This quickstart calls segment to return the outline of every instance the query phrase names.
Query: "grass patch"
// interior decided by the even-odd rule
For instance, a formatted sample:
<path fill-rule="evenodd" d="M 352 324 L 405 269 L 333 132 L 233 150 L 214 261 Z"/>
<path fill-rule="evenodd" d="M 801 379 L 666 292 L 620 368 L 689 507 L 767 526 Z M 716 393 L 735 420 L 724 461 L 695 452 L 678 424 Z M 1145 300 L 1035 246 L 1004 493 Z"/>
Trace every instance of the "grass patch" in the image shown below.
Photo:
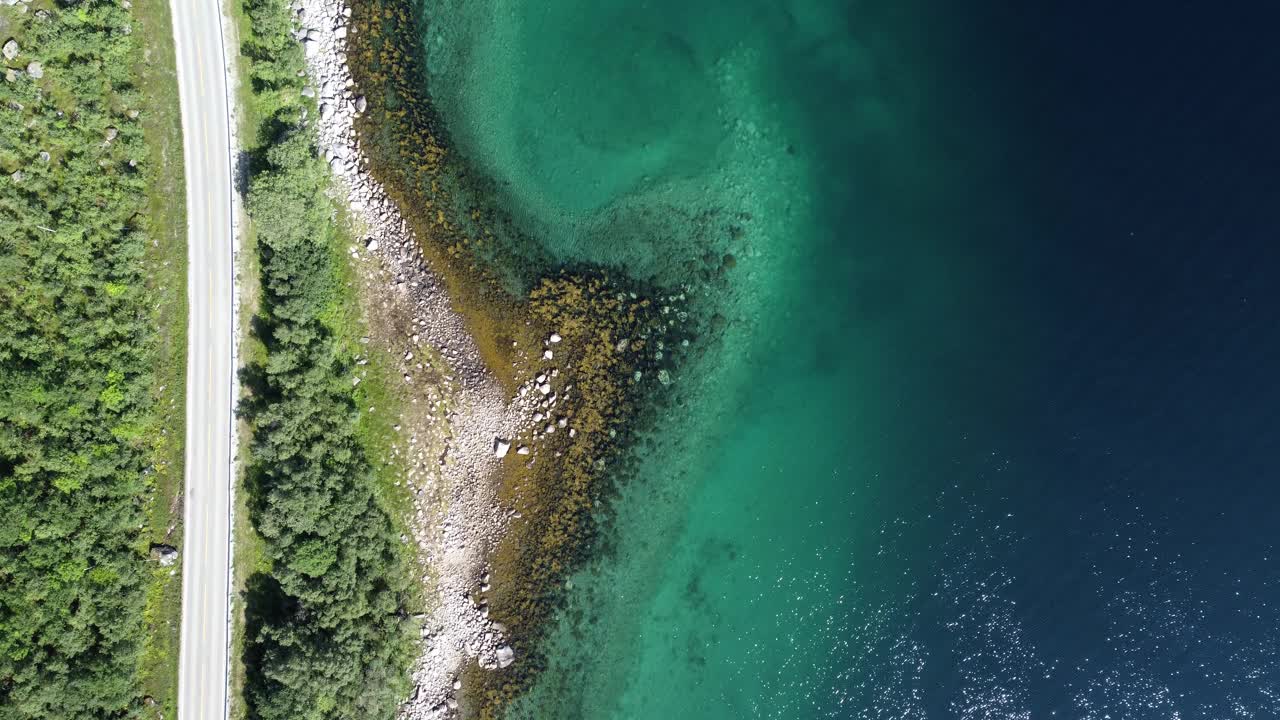
<path fill-rule="evenodd" d="M 364 363 L 356 366 L 360 382 L 353 391 L 358 411 L 356 437 L 372 465 L 379 502 L 389 515 L 398 534 L 404 538 L 412 538 L 410 519 L 415 511 L 413 496 L 405 481 L 407 466 L 403 459 L 397 460 L 395 450 L 404 440 L 395 429 L 411 400 L 392 356 L 372 349 L 366 338 L 379 338 L 386 330 L 372 326 L 364 309 L 378 299 L 362 292 L 363 285 L 357 265 L 360 261 L 351 255 L 348 248 L 356 246 L 352 220 L 339 208 L 337 213 L 338 239 L 334 244 L 332 264 L 335 269 L 335 299 L 326 310 L 324 322 L 329 327 L 342 354 L 360 359 Z M 408 610 L 415 613 L 424 610 L 423 588 L 417 582 L 410 584 Z M 405 545 L 405 563 L 412 567 L 419 563 L 412 541 Z M 419 352 L 435 352 L 426 347 Z"/>
<path fill-rule="evenodd" d="M 244 469 L 250 461 L 249 444 L 242 442 L 237 446 L 236 468 L 237 473 L 233 512 L 232 597 L 231 613 L 232 621 L 229 654 L 228 703 L 231 720 L 243 720 L 249 716 L 243 698 L 246 676 L 244 658 L 246 622 L 244 598 L 248 592 L 249 578 L 258 573 L 270 573 L 270 562 L 263 548 L 263 542 L 250 521 L 244 477 Z M 246 319 L 256 317 L 260 301 L 259 268 L 256 237 L 247 223 L 240 226 L 240 255 L 236 270 L 238 279 L 239 301 L 238 316 L 242 325 L 236 329 L 242 366 L 265 362 L 267 350 L 250 331 Z M 237 417 L 236 433 L 239 438 L 251 437 L 251 426 Z M 248 396 L 248 390 L 241 387 L 241 401 Z M 242 126 L 239 137 L 246 137 Z"/>
<path fill-rule="evenodd" d="M 235 720 L 247 718 L 247 710 L 243 698 L 246 676 L 243 659 L 245 644 L 245 598 L 248 591 L 248 579 L 258 573 L 270 573 L 271 563 L 264 550 L 263 542 L 250 521 L 246 490 L 244 486 L 244 469 L 250 461 L 249 444 L 241 442 L 237 448 L 237 491 L 234 496 L 233 535 L 233 582 L 232 623 L 229 656 L 229 717 Z M 239 318 L 251 318 L 256 315 L 258 303 L 258 262 L 251 232 L 242 232 L 242 255 L 239 269 L 241 294 Z M 248 324 L 236 329 L 239 334 L 241 364 L 256 364 L 265 361 L 266 349 L 248 330 Z M 251 427 L 243 419 L 237 419 L 237 437 L 245 438 L 251 437 Z M 242 389 L 241 399 L 247 396 L 247 391 Z"/>
<path fill-rule="evenodd" d="M 167 0 L 135 0 L 133 14 L 140 26 L 141 42 L 135 64 L 142 96 L 154 99 L 171 98 L 172 102 L 155 102 L 141 118 L 144 136 L 154 158 L 148 178 L 147 203 L 151 232 L 146 258 L 150 291 L 156 303 L 159 335 L 155 368 L 155 406 L 162 431 L 155 450 L 154 488 L 147 509 L 147 533 L 152 544 L 181 545 L 183 537 L 183 506 L 187 316 L 187 238 L 182 134 L 170 8 Z M 151 567 L 145 614 L 145 641 L 141 671 L 145 718 L 175 717 L 176 713 L 182 582 L 180 564 L 169 568 Z"/>
<path fill-rule="evenodd" d="M 262 540 L 250 522 L 244 471 L 250 460 L 248 443 L 242 442 L 237 447 L 233 526 L 231 630 L 229 652 L 228 714 L 231 720 L 243 720 L 249 716 L 243 697 L 247 671 L 243 662 L 246 643 L 246 605 L 244 600 L 248 592 L 249 578 L 258 573 L 270 573 L 270 562 L 265 553 Z M 256 234 L 244 214 L 239 214 L 239 251 L 236 267 L 239 325 L 236 329 L 241 367 L 263 363 L 267 357 L 265 347 L 250 331 L 249 321 L 258 314 L 261 294 L 259 279 L 261 270 L 257 250 Z M 233 89 L 235 96 L 235 131 L 240 151 L 259 146 L 258 129 L 263 121 L 255 97 L 244 80 L 248 75 L 248 63 L 237 51 L 233 62 L 238 80 Z M 228 49 L 239 48 L 239 38 L 249 32 L 249 22 L 239 1 L 222 4 L 229 13 L 229 24 L 237 36 L 224 38 Z M 251 437 L 251 426 L 237 417 L 237 438 Z M 241 402 L 248 396 L 248 390 L 241 386 Z"/>

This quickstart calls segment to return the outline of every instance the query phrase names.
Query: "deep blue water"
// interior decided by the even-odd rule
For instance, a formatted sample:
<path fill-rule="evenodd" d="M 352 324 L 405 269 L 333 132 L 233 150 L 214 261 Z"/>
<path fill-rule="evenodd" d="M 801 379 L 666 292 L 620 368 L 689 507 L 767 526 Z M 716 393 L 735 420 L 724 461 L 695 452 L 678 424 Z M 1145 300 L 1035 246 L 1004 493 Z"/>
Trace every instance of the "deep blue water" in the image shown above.
<path fill-rule="evenodd" d="M 1025 709 L 1034 717 L 1280 717 L 1280 557 L 1280 496 L 1276 488 L 1280 390 L 1273 372 L 1280 358 L 1277 230 L 1280 226 L 1280 144 L 1274 130 L 1280 105 L 1267 89 L 1280 55 L 1266 28 L 1271 14 L 1190 6 L 1117 8 L 1109 3 L 957 10 L 964 41 L 954 58 L 955 87 L 976 88 L 968 99 L 987 108 L 1004 136 L 996 176 L 1019 188 L 1016 214 L 982 252 L 997 269 L 1011 320 L 993 329 L 988 340 L 1019 356 L 1019 372 L 1002 382 L 978 378 L 982 392 L 1009 399 L 1000 413 L 978 402 L 961 402 L 955 425 L 984 424 L 990 461 L 957 460 L 947 506 L 954 517 L 946 544 L 914 557 L 943 556 L 918 565 L 944 595 L 957 592 L 947 573 L 963 573 L 948 556 L 958 552 L 1002 587 L 987 617 L 1021 625 L 1021 643 L 1004 651 L 1029 667 Z M 967 672 L 959 661 L 924 682 L 934 716 L 956 715 Z M 959 649 L 964 658 L 1009 672 L 994 643 Z M 944 627 L 954 609 L 933 609 Z M 975 717 L 1009 717 L 1013 705 L 1005 709 Z M 903 503 L 928 506 L 922 494 Z M 919 528 L 919 512 L 902 512 Z"/>

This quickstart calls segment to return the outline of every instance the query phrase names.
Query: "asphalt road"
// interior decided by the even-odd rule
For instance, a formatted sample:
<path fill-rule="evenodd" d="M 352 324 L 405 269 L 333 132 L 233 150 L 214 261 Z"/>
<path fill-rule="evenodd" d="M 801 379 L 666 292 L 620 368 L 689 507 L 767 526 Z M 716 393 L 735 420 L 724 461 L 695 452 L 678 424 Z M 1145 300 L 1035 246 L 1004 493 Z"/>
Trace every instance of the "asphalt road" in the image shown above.
<path fill-rule="evenodd" d="M 221 15 L 218 0 L 171 0 L 183 129 L 188 227 L 188 334 L 182 620 L 179 679 L 178 716 L 183 720 L 223 720 L 227 715 L 230 536 L 230 496 L 232 477 L 233 332 L 234 283 L 229 122 Z"/>

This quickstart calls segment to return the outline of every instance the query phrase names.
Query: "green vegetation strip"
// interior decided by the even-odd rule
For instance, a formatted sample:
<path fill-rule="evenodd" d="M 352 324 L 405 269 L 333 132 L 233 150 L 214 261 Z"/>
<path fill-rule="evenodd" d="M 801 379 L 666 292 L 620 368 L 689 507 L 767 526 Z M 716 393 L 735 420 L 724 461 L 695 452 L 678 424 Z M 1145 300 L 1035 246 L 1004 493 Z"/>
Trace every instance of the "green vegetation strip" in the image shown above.
<path fill-rule="evenodd" d="M 160 431 L 156 437 L 154 489 L 147 512 L 147 533 L 152 546 L 181 547 L 183 507 L 187 297 L 187 256 L 183 146 L 169 0 L 134 0 L 133 12 L 139 27 L 140 42 L 134 63 L 142 96 L 170 102 L 151 102 L 139 119 L 153 160 L 147 164 L 148 182 L 147 212 L 153 229 L 147 249 L 148 283 L 160 332 L 155 356 L 156 414 Z M 182 582 L 181 567 L 152 564 L 144 617 L 145 637 L 142 673 L 146 717 L 155 719 L 176 717 Z"/>
<path fill-rule="evenodd" d="M 289 9 L 283 0 L 249 0 L 243 7 L 250 24 L 241 51 L 247 62 L 260 143 L 251 150 L 248 208 L 256 238 L 261 284 L 260 312 L 253 322 L 262 360 L 251 363 L 243 375 L 251 393 L 241 408 L 253 431 L 246 481 L 250 518 L 260 538 L 268 569 L 247 578 L 244 642 L 245 686 L 248 715 L 265 719 L 391 717 L 408 691 L 407 670 L 412 660 L 408 616 L 408 566 L 393 521 L 379 501 L 378 479 L 361 442 L 350 358 L 332 319 L 346 316 L 334 306 L 343 300 L 334 248 L 341 238 L 327 194 L 328 171 L 315 152 L 314 128 L 304 119 L 315 114 L 314 105 L 301 97 L 303 60 L 301 47 L 292 37 Z"/>
<path fill-rule="evenodd" d="M 0 84 L 0 368 L 0 627 L 0 718 L 124 717 L 139 713 L 145 692 L 155 713 L 173 708 L 179 574 L 146 559 L 151 542 L 178 542 L 182 467 L 185 288 L 181 155 L 176 103 L 165 105 L 156 98 L 173 97 L 171 32 L 162 0 L 143 0 L 134 14 L 116 2 L 88 1 L 69 6 L 37 0 L 0 10 L 0 43 L 5 44 L 5 78 Z"/>

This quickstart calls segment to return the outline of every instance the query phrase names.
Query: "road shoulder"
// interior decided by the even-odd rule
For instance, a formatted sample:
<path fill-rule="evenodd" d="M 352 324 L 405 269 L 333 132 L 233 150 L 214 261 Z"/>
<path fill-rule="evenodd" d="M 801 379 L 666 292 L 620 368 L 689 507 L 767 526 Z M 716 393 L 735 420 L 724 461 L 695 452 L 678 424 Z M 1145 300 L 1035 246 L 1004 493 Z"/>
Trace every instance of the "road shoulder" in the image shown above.
<path fill-rule="evenodd" d="M 134 63 L 143 96 L 151 99 L 150 110 L 141 117 L 145 139 L 154 158 L 148 180 L 148 206 L 152 239 L 146 257 L 150 290 L 156 302 L 159 341 L 155 368 L 156 384 L 155 403 L 163 432 L 155 449 L 153 493 L 148 500 L 146 533 L 151 546 L 181 547 L 183 540 L 183 497 L 187 320 L 187 234 L 183 145 L 171 15 L 167 0 L 135 0 L 133 9 L 142 43 Z M 171 566 L 150 565 L 145 614 L 145 640 L 141 671 L 144 698 L 143 717 L 156 719 L 176 716 L 182 581 L 181 562 Z"/>

